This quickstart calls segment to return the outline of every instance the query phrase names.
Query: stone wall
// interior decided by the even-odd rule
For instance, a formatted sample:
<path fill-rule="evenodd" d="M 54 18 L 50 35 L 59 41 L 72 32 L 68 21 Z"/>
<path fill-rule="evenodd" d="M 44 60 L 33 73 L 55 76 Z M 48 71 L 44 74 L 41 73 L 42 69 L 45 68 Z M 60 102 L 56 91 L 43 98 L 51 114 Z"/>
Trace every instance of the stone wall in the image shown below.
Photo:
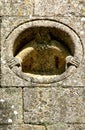
<path fill-rule="evenodd" d="M 85 130 L 85 4 L 84 0 L 76 0 L 78 1 L 72 0 L 0 0 L 0 31 L 1 53 L 1 76 L 0 99 L 0 130 Z M 39 27 L 39 26 L 52 28 L 56 27 L 57 31 L 56 34 L 60 40 L 60 44 L 56 47 L 54 43 L 49 45 L 49 35 L 44 36 L 45 30 L 43 36 L 37 35 L 30 45 L 32 44 L 32 47 L 40 46 L 41 49 L 45 49 L 45 45 L 49 51 L 50 45 L 53 52 L 57 50 L 57 55 L 59 52 L 59 57 L 62 57 L 63 54 L 60 53 L 63 47 L 60 45 L 63 41 L 68 43 L 68 47 L 70 47 L 73 54 L 71 60 L 69 61 L 70 69 L 68 68 L 64 74 L 56 74 L 51 72 L 47 74 L 46 68 L 47 70 L 48 66 L 54 66 L 54 60 L 52 60 L 52 64 L 48 64 L 44 68 L 46 67 L 43 72 L 46 75 L 42 76 L 39 69 L 36 67 L 39 73 L 36 77 L 36 74 L 31 74 L 32 70 L 28 76 L 22 72 L 21 63 L 15 59 L 18 55 L 12 54 L 17 52 L 16 49 L 23 46 L 25 42 L 29 42 L 28 37 L 33 39 L 33 31 L 31 36 L 31 30 L 26 32 L 26 29 L 29 29 L 31 27 Z M 51 62 L 51 58 L 48 60 L 51 56 L 50 52 L 46 51 L 46 57 L 44 56 L 43 61 L 47 57 L 46 62 L 47 60 Z M 51 35 L 51 39 L 56 40 L 55 32 L 54 30 L 52 37 Z M 42 38 L 45 43 L 42 47 L 41 45 Z M 42 51 L 38 50 L 40 56 L 45 50 Z M 73 44 L 70 40 L 70 34 L 72 36 Z M 34 51 L 31 55 L 35 56 L 36 52 Z M 20 52 L 21 60 L 24 56 Z M 21 49 L 24 53 L 23 48 L 25 48 L 25 52 L 27 45 Z M 36 43 L 40 41 L 40 45 Z M 55 68 L 52 67 L 54 73 Z M 59 67 L 58 64 L 55 66 Z M 37 65 L 38 67 L 39 59 Z M 61 66 L 62 62 L 59 65 Z M 58 51 L 60 48 L 60 52 Z M 68 55 L 66 52 L 66 56 Z M 65 60 L 65 56 L 63 60 Z M 42 61 L 41 64 L 44 62 Z"/>

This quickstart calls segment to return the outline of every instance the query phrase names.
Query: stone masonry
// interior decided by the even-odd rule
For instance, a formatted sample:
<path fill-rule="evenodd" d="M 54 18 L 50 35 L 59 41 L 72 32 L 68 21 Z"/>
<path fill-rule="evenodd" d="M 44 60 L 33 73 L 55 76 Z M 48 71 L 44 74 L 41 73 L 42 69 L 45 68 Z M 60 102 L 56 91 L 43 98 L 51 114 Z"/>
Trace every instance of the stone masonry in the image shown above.
<path fill-rule="evenodd" d="M 1 59 L 1 64 L 0 68 L 1 74 L 0 100 L 0 130 L 85 130 L 85 1 L 83 0 L 0 0 L 0 43 L 1 49 L 0 53 Z"/>

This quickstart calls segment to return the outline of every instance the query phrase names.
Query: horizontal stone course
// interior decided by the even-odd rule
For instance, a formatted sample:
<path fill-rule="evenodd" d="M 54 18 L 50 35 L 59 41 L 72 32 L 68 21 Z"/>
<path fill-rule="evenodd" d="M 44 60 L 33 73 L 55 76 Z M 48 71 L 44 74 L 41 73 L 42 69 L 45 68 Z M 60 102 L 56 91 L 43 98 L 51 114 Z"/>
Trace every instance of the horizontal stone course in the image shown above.
<path fill-rule="evenodd" d="M 66 124 L 63 122 L 56 122 L 56 124 L 50 125 L 44 125 L 46 126 L 42 125 L 35 125 L 29 124 L 15 125 L 0 125 L 0 130 L 85 130 L 85 124 Z"/>
<path fill-rule="evenodd" d="M 56 123 L 57 124 L 47 126 L 47 130 L 84 130 L 85 128 L 85 124 L 67 124 L 60 122 Z"/>
<path fill-rule="evenodd" d="M 78 1 L 73 0 L 69 1 L 71 0 L 59 0 L 61 1 L 55 0 L 50 0 L 46 1 L 46 0 L 41 1 L 39 0 L 35 0 L 35 2 L 31 0 L 27 1 L 29 0 L 14 0 L 10 1 L 6 0 L 1 0 L 0 3 L 1 11 L 1 15 L 14 16 L 30 16 L 28 15 L 32 16 L 30 15 L 43 16 L 56 16 L 54 15 L 61 16 L 85 16 L 85 2 L 82 0 L 76 0 Z"/>
<path fill-rule="evenodd" d="M 27 125 L 29 124 L 25 125 L 24 124 L 20 125 L 7 125 L 9 126 L 5 125 L 0 125 L 0 130 L 46 130 L 44 126 L 40 125 Z"/>

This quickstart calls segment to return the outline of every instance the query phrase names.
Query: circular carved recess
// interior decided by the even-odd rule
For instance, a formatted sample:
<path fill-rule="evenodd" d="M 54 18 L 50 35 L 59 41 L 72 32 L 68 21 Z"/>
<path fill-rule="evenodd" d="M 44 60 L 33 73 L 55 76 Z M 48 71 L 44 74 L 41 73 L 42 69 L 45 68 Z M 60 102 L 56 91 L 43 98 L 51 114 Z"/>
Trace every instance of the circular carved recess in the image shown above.
<path fill-rule="evenodd" d="M 14 55 L 14 56 L 20 60 L 21 61 L 22 71 L 26 73 L 38 74 L 43 75 L 49 75 L 60 74 L 64 72 L 65 71 L 66 61 L 66 57 L 70 55 L 71 55 L 71 53 L 67 46 L 63 43 L 65 42 L 63 41 L 58 40 L 56 36 L 53 35 L 54 32 L 54 35 L 57 30 L 54 28 L 48 27 L 50 28 L 42 27 L 34 27 L 29 29 L 25 31 L 24 31 L 22 35 L 25 35 L 27 31 L 29 34 L 31 29 L 30 39 L 32 40 L 25 39 L 24 40 L 25 43 L 23 44 L 23 40 L 21 38 L 23 37 L 20 37 L 21 41 L 21 44 L 19 45 L 23 45 L 22 47 L 20 46 L 16 54 L 14 50 Z M 15 48 L 13 49 L 16 50 Z M 25 41 L 27 40 L 27 42 Z"/>
<path fill-rule="evenodd" d="M 17 68 L 16 74 L 27 80 L 30 78 L 31 78 L 33 82 L 42 83 L 46 83 L 55 82 L 63 79 L 69 76 L 79 65 L 82 59 L 82 54 L 83 56 L 82 50 L 82 46 L 79 38 L 75 32 L 71 29 L 63 24 L 59 23 L 55 21 L 45 20 L 33 20 L 21 25 L 12 32 L 7 41 L 7 42 L 10 41 L 11 43 L 10 48 L 12 49 L 10 53 L 11 60 L 8 61 L 9 65 L 12 70 L 16 70 L 12 68 L 18 67 Z"/>

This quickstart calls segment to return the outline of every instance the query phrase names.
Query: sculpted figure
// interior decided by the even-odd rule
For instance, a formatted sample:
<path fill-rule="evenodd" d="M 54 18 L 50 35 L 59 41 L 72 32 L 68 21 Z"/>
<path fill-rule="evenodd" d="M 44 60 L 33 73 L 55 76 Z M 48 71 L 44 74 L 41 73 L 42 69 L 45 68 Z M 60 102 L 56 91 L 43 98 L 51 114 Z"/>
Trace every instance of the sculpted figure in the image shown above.
<path fill-rule="evenodd" d="M 76 57 L 71 56 L 71 55 L 66 47 L 61 43 L 56 40 L 51 39 L 51 37 L 49 33 L 45 31 L 41 31 L 43 32 L 37 32 L 37 33 L 34 40 L 31 41 L 25 45 L 23 47 L 15 57 L 15 58 L 10 60 L 9 63 L 10 68 L 13 68 L 15 66 L 21 67 L 23 72 L 28 73 L 41 74 L 49 74 L 47 75 L 54 74 L 60 74 L 64 72 L 69 66 L 70 65 L 75 65 L 73 66 L 78 67 L 79 63 L 78 58 Z"/>
<path fill-rule="evenodd" d="M 61 74 L 64 70 L 65 72 L 65 65 L 66 61 L 65 58 L 70 55 L 70 54 L 66 47 L 65 47 L 59 42 L 55 40 L 51 40 L 51 38 L 49 34 L 48 33 L 43 35 L 38 33 L 36 37 L 37 38 L 33 40 L 26 44 L 16 56 L 16 58 L 17 58 L 21 61 L 22 67 L 22 71 L 27 73 L 29 72 L 38 74 L 36 73 L 45 74 L 43 73 L 51 74 L 49 73 L 54 74 Z"/>

